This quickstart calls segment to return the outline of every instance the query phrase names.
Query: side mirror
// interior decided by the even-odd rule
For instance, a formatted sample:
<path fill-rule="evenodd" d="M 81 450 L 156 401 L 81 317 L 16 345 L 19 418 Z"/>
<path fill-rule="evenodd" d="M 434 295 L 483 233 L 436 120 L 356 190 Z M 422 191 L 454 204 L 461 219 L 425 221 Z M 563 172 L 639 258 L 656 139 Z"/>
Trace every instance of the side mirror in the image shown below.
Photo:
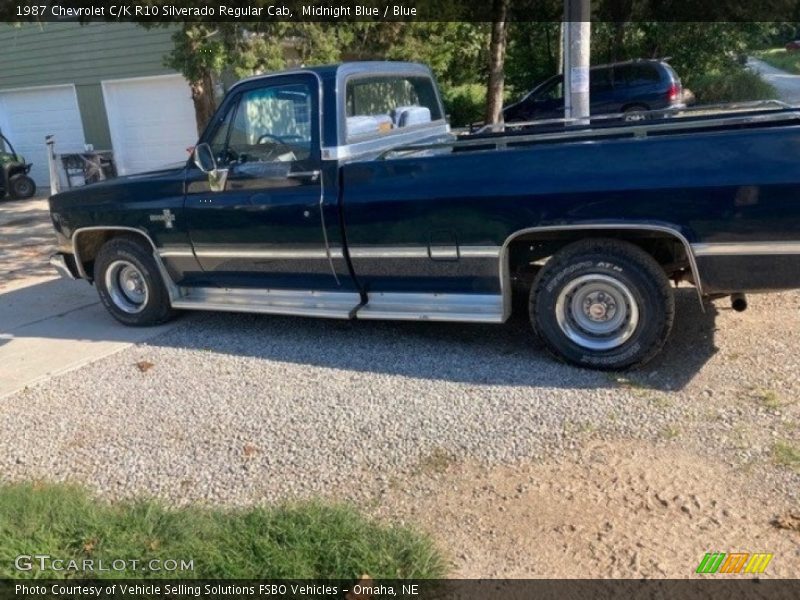
<path fill-rule="evenodd" d="M 206 143 L 201 143 L 196 146 L 193 153 L 193 159 L 196 166 L 205 173 L 211 173 L 217 170 L 217 163 L 210 146 Z"/>
<path fill-rule="evenodd" d="M 206 143 L 201 143 L 196 146 L 193 153 L 193 160 L 195 164 L 200 170 L 208 175 L 210 189 L 215 192 L 224 191 L 226 184 L 228 173 L 228 169 L 219 169 L 211 147 Z"/>

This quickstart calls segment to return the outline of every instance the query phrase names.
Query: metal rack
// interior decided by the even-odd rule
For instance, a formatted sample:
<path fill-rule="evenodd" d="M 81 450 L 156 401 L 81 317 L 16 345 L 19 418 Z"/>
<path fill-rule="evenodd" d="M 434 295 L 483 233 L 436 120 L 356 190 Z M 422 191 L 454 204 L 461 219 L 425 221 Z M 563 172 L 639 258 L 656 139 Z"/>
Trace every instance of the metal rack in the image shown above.
<path fill-rule="evenodd" d="M 88 149 L 84 152 L 62 153 L 58 155 L 55 151 L 55 136 L 49 135 L 45 138 L 48 149 L 48 162 L 51 184 L 51 194 L 59 193 L 65 183 L 67 189 L 116 177 L 117 173 L 113 151 L 97 151 Z"/>

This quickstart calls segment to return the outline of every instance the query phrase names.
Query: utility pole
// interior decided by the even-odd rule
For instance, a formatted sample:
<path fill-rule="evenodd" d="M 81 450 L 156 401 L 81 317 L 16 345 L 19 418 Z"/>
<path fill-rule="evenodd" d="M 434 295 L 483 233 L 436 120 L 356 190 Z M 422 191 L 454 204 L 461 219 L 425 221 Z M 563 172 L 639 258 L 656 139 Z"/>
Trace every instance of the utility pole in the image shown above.
<path fill-rule="evenodd" d="M 589 79 L 591 29 L 590 0 L 564 0 L 564 83 L 565 119 L 584 119 L 590 116 Z"/>

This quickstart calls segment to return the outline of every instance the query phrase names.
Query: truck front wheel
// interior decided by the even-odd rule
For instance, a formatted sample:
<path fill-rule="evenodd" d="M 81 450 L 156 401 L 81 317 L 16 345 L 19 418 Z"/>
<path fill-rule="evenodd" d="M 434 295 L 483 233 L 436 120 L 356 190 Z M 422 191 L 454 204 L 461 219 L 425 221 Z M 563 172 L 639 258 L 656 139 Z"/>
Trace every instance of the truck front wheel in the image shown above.
<path fill-rule="evenodd" d="M 101 301 L 112 316 L 125 325 L 134 326 L 144 326 L 155 325 L 165 322 L 173 315 L 168 294 L 151 250 L 134 239 L 125 237 L 111 239 L 102 246 L 96 258 L 94 268 L 94 279 Z"/>
<path fill-rule="evenodd" d="M 9 181 L 9 194 L 14 199 L 27 199 L 33 197 L 36 192 L 36 185 L 32 178 L 24 174 L 18 174 L 11 177 Z"/>
<path fill-rule="evenodd" d="M 593 239 L 571 244 L 552 257 L 540 271 L 531 288 L 529 311 L 533 327 L 548 349 L 559 358 L 578 366 L 607 370 L 620 370 L 645 364 L 659 352 L 668 337 L 674 318 L 674 297 L 666 274 L 653 258 L 635 245 L 615 240 Z"/>

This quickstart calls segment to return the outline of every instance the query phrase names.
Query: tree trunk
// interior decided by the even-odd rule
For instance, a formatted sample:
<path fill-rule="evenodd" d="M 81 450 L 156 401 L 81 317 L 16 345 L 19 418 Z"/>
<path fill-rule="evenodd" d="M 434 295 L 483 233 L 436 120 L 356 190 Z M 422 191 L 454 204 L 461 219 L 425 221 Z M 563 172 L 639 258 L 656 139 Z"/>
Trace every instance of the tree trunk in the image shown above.
<path fill-rule="evenodd" d="M 210 72 L 205 71 L 199 80 L 190 82 L 191 94 L 195 110 L 196 122 L 199 136 L 201 134 L 212 117 L 216 107 L 215 105 L 213 80 Z"/>
<path fill-rule="evenodd" d="M 486 124 L 494 124 L 500 122 L 502 113 L 504 82 L 504 66 L 506 47 L 508 24 L 506 20 L 509 0 L 493 0 L 492 10 L 493 14 L 489 62 L 489 73 L 487 93 L 487 102 L 485 120 Z"/>

